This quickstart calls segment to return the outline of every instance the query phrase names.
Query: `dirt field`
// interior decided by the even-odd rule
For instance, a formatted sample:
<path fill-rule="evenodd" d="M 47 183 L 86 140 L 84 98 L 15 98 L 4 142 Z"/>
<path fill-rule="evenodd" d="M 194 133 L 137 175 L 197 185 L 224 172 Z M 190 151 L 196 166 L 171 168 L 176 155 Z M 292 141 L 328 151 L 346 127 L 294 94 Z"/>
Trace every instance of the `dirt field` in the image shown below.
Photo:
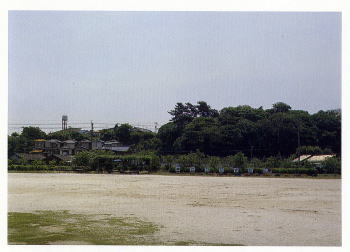
<path fill-rule="evenodd" d="M 9 212 L 32 212 L 38 210 L 68 210 L 73 213 L 86 214 L 111 214 L 118 217 L 131 216 L 155 223 L 161 227 L 157 235 L 159 240 L 166 242 L 173 241 L 193 241 L 207 243 L 222 243 L 252 245 L 300 245 L 341 246 L 341 179 L 318 179 L 223 177 L 136 175 L 55 174 L 10 173 L 9 178 L 9 191 L 8 208 Z"/>

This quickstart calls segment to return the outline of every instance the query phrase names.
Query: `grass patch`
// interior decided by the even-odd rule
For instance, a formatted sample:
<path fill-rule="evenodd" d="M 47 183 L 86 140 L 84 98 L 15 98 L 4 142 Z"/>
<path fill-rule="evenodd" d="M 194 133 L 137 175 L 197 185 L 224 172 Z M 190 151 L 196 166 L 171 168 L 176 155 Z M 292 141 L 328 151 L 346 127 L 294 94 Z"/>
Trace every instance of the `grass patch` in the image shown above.
<path fill-rule="evenodd" d="M 37 211 L 33 213 L 12 212 L 8 213 L 8 244 L 15 244 L 34 245 L 59 244 L 83 245 L 87 244 L 96 245 L 165 245 L 188 246 L 240 246 L 240 244 L 207 243 L 189 240 L 187 241 L 173 241 L 165 242 L 159 241 L 154 234 L 159 231 L 159 227 L 152 223 L 133 217 L 113 217 L 110 215 L 93 215 L 73 214 L 66 211 Z"/>
<path fill-rule="evenodd" d="M 10 212 L 8 215 L 8 223 L 9 231 L 8 240 L 9 244 L 35 244 L 39 245 L 50 244 L 84 244 L 107 245 L 150 245 L 159 244 L 154 237 L 154 233 L 159 230 L 158 226 L 150 222 L 143 221 L 137 218 L 130 217 L 126 218 L 112 217 L 109 215 L 91 215 L 73 214 L 66 211 L 38 211 L 34 213 L 28 213 Z"/>

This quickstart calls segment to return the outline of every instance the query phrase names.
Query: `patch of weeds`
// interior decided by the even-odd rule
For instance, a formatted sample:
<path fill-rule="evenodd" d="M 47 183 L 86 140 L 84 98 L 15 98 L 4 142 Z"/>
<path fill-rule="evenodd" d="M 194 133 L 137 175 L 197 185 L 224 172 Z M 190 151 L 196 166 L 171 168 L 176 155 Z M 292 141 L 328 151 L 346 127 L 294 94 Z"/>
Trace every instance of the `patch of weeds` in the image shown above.
<path fill-rule="evenodd" d="M 8 215 L 8 223 L 9 231 L 8 240 L 9 244 L 36 244 L 40 245 L 47 244 L 65 244 L 71 242 L 71 244 L 122 245 L 148 245 L 157 244 L 153 234 L 160 229 L 155 224 L 132 217 L 122 218 L 102 216 L 105 218 L 99 219 L 97 215 L 91 215 L 73 214 L 66 211 L 38 211 L 33 213 L 28 213 L 10 212 Z"/>

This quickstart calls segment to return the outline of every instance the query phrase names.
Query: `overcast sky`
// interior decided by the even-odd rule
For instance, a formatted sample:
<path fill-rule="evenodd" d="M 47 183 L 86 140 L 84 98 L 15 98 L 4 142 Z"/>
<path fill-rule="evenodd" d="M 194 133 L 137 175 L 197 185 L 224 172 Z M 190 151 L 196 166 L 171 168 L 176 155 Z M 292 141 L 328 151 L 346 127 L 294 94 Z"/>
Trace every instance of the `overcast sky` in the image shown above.
<path fill-rule="evenodd" d="M 196 102 L 202 99 L 218 110 L 228 106 L 246 105 L 269 108 L 276 102 L 281 101 L 291 105 L 293 109 L 303 109 L 312 113 L 322 110 L 341 108 L 341 17 L 340 13 L 226 12 L 86 12 L 10 11 L 9 16 L 9 122 L 32 122 L 56 120 L 59 124 L 62 114 L 68 114 L 69 121 L 79 121 L 163 123 L 170 119 L 168 112 L 178 102 Z"/>

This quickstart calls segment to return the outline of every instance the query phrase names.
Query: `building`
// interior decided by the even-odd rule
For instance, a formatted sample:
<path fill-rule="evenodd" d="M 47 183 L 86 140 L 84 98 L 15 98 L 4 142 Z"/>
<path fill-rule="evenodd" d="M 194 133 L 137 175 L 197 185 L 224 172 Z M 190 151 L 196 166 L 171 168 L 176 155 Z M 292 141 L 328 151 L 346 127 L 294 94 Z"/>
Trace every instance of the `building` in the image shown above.
<path fill-rule="evenodd" d="M 60 152 L 59 154 L 64 156 L 71 155 L 75 155 L 76 153 L 76 141 L 74 140 L 65 140 L 67 141 L 63 141 L 61 146 L 60 148 Z"/>
<path fill-rule="evenodd" d="M 100 140 L 95 140 L 91 142 L 91 149 L 94 150 L 101 150 L 103 146 L 104 142 Z"/>
<path fill-rule="evenodd" d="M 104 143 L 102 149 L 105 150 L 109 150 L 115 152 L 128 152 L 130 148 L 130 146 L 125 146 L 118 141 L 114 140 L 110 141 L 108 141 Z"/>
<path fill-rule="evenodd" d="M 126 146 L 119 142 L 115 140 L 104 142 L 100 140 L 80 140 L 82 141 L 70 140 L 62 141 L 55 139 L 46 140 L 44 139 L 35 139 L 34 142 L 34 149 L 29 153 L 16 153 L 9 158 L 13 160 L 18 160 L 23 159 L 30 162 L 36 160 L 44 161 L 48 162 L 52 160 L 70 162 L 75 154 L 83 151 L 94 150 L 107 150 L 112 151 L 116 153 L 126 153 L 130 150 L 130 146 Z"/>
<path fill-rule="evenodd" d="M 49 139 L 51 140 L 46 140 L 45 143 L 43 153 L 48 154 L 46 155 L 60 154 L 60 149 L 62 142 L 56 139 Z"/>

